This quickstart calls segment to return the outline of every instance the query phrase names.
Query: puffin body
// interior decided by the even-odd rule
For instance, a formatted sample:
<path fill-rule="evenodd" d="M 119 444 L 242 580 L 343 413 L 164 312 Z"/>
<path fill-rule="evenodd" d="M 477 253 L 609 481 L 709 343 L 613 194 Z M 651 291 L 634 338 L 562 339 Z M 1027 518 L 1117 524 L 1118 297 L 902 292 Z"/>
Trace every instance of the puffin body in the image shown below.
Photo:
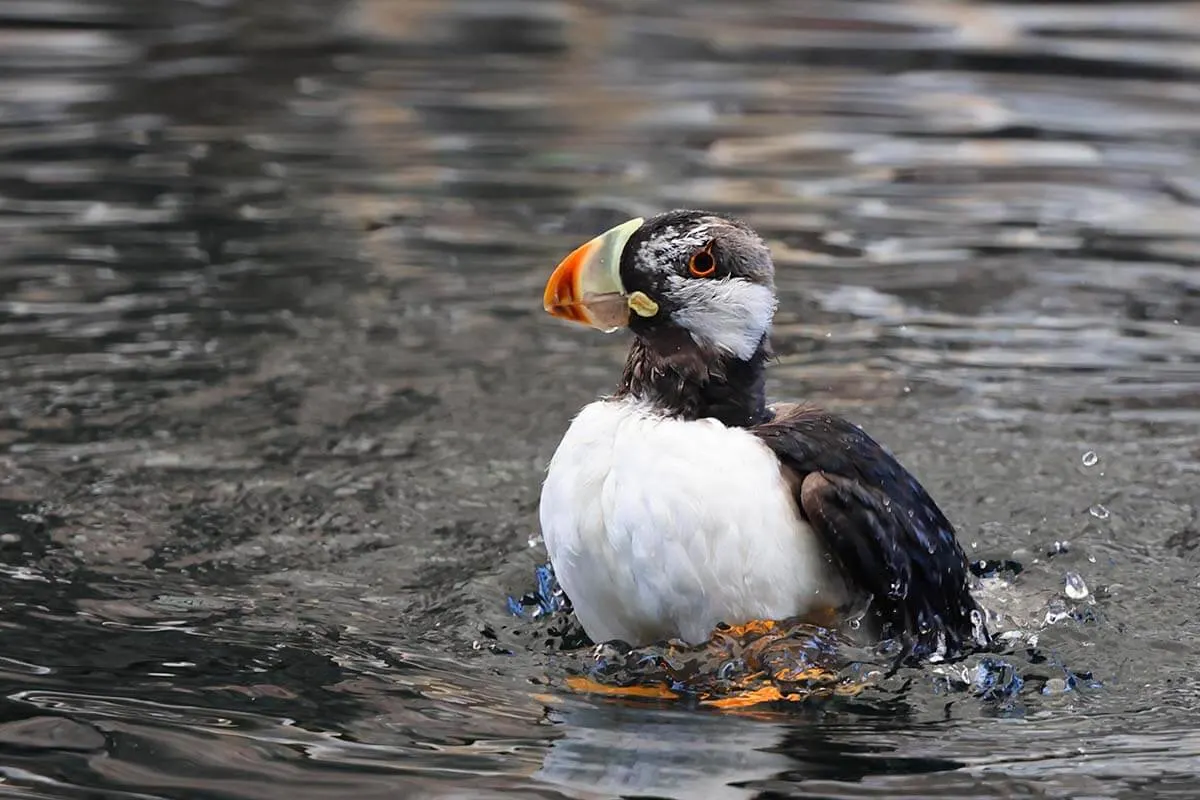
<path fill-rule="evenodd" d="M 943 655 L 986 640 L 981 613 L 969 591 L 967 563 L 951 525 L 917 480 L 858 426 L 811 405 L 766 404 L 765 370 L 775 306 L 774 269 L 767 246 L 746 224 L 707 212 L 683 210 L 623 223 L 576 249 L 555 269 L 544 292 L 544 307 L 554 316 L 609 331 L 628 327 L 635 336 L 615 394 L 587 405 L 572 422 L 549 466 L 541 497 L 540 520 L 551 562 L 582 626 L 593 641 L 621 640 L 633 645 L 671 638 L 700 643 L 718 626 L 797 617 L 865 619 L 876 636 L 900 639 L 915 656 Z"/>
<path fill-rule="evenodd" d="M 626 397 L 589 403 L 573 421 L 550 464 L 540 507 L 542 531 L 556 575 L 573 603 L 577 617 L 593 641 L 620 640 L 637 644 L 677 637 L 696 644 L 707 639 L 718 623 L 784 618 L 841 605 L 848 598 L 813 531 L 802 518 L 776 456 L 754 434 L 711 418 L 684 421 L 643 401 Z"/>

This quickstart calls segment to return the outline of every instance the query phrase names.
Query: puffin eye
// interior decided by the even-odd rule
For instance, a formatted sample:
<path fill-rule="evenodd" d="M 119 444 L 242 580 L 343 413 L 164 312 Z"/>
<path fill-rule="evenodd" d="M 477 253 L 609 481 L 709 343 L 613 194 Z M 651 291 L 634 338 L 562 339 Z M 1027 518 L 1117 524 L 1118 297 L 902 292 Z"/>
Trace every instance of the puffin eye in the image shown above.
<path fill-rule="evenodd" d="M 700 278 L 712 276 L 716 270 L 716 263 L 715 259 L 710 251 L 711 243 L 703 249 L 697 251 L 690 257 L 688 266 L 690 274 L 694 277 Z"/>

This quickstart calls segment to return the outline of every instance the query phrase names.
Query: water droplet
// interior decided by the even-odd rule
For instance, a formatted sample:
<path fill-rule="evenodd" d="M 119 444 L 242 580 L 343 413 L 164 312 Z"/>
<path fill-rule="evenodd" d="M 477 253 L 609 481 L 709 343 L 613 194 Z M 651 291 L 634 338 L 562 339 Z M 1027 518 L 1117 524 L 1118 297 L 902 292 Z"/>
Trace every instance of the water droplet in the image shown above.
<path fill-rule="evenodd" d="M 970 617 L 972 624 L 972 630 L 974 638 L 981 643 L 986 641 L 985 622 L 984 615 L 977 609 L 971 612 Z"/>
<path fill-rule="evenodd" d="M 1089 589 L 1081 576 L 1075 572 L 1068 572 L 1065 576 L 1065 593 L 1068 598 L 1075 600 L 1081 600 L 1087 597 L 1089 593 Z"/>
<path fill-rule="evenodd" d="M 1100 504 L 1095 504 L 1089 508 L 1089 513 L 1094 517 L 1098 519 L 1104 520 L 1109 518 L 1110 514 L 1109 510 L 1104 506 Z"/>
<path fill-rule="evenodd" d="M 1089 450 L 1082 455 L 1082 462 L 1085 467 L 1091 467 L 1096 465 L 1099 461 L 1099 457 L 1097 453 Z"/>

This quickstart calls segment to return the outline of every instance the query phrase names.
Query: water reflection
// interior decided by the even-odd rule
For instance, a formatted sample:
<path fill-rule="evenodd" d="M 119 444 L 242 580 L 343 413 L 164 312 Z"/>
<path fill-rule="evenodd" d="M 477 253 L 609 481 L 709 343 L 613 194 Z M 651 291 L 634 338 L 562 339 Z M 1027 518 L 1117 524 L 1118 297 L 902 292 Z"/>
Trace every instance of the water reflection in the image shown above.
<path fill-rule="evenodd" d="M 587 796 L 973 796 L 1125 794 L 1194 773 L 1194 653 L 1195 427 L 1200 368 L 1195 68 L 1200 23 L 1188 5 L 775 2 L 617 5 L 568 2 L 179 2 L 46 0 L 4 9 L 0 43 L 0 642 L 0 773 L 20 797 L 219 797 L 452 795 Z M 906 673 L 853 703 L 768 718 L 617 706 L 563 694 L 564 663 L 545 628 L 506 617 L 503 597 L 524 592 L 539 561 L 535 507 L 542 468 L 570 414 L 612 383 L 625 342 L 565 334 L 537 310 L 545 272 L 581 235 L 676 204 L 741 214 L 771 240 L 780 267 L 775 394 L 827 401 L 881 435 L 948 506 L 972 557 L 1005 565 L 984 589 L 1026 688 L 996 704 L 948 669 Z M 1064 669 L 1094 672 L 1104 689 L 1068 688 Z"/>
<path fill-rule="evenodd" d="M 746 784 L 769 779 L 791 767 L 791 759 L 775 750 L 782 735 L 778 727 L 758 720 L 716 715 L 682 715 L 678 712 L 657 712 L 644 708 L 598 707 L 570 704 L 550 717 L 565 728 L 565 735 L 554 742 L 535 778 L 583 793 L 598 792 L 608 796 L 703 797 L 718 800 L 754 797 L 758 792 Z"/>

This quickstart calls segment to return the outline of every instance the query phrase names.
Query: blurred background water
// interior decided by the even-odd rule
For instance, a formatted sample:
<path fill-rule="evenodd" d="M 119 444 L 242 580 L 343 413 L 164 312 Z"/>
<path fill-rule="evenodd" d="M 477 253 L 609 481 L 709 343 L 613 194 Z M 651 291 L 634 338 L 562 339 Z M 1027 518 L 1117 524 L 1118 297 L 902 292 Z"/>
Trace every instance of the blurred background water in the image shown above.
<path fill-rule="evenodd" d="M 1200 454 L 1200 2 L 970 2 L 543 0 L 0 0 L 0 796 L 17 798 L 640 797 L 1189 797 L 1200 766 L 1197 477 Z M 998 673 L 967 664 L 904 672 L 848 701 L 743 715 L 617 704 L 567 693 L 561 680 L 585 654 L 558 652 L 543 625 L 511 619 L 504 598 L 527 590 L 543 557 L 535 509 L 543 467 L 576 408 L 613 385 L 627 342 L 563 329 L 540 311 L 541 284 L 561 254 L 614 221 L 686 204 L 742 215 L 773 244 L 781 296 L 772 395 L 820 401 L 860 422 L 901 455 L 955 521 L 1010 645 Z"/>

